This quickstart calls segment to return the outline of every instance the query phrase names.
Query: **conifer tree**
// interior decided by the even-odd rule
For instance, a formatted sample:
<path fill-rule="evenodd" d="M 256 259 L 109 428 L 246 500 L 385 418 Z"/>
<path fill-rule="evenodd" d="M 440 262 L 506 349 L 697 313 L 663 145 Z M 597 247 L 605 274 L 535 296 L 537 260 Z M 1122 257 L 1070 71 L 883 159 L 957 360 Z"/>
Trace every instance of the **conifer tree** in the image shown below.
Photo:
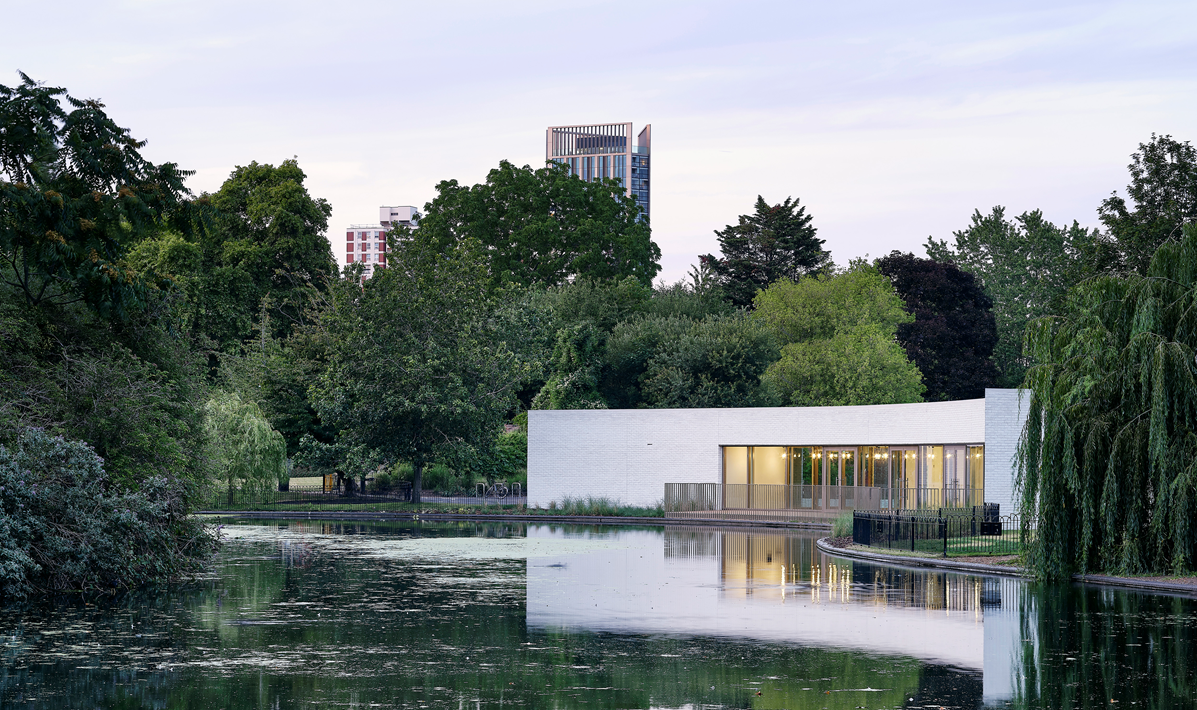
<path fill-rule="evenodd" d="M 740 215 L 738 225 L 727 225 L 724 230 L 714 232 L 719 239 L 722 256 L 702 255 L 700 260 L 715 273 L 729 300 L 738 306 L 751 306 L 756 293 L 782 278 L 796 282 L 803 276 L 826 269 L 831 264 L 830 253 L 822 249 L 824 241 L 816 237 L 816 228 L 811 225 L 812 219 L 798 199 L 787 197 L 784 202 L 771 206 L 758 194 L 754 215 Z"/>

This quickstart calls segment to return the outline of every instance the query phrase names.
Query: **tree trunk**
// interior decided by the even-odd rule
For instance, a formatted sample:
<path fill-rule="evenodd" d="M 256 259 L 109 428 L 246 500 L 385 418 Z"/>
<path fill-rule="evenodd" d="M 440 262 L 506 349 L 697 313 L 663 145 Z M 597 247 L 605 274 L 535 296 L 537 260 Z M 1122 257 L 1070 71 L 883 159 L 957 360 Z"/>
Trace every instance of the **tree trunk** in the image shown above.
<path fill-rule="evenodd" d="M 411 499 L 413 503 L 421 503 L 422 470 L 424 464 L 417 462 L 413 462 L 413 475 Z"/>
<path fill-rule="evenodd" d="M 361 474 L 360 491 L 361 496 L 366 494 L 366 480 L 367 476 L 366 472 Z"/>

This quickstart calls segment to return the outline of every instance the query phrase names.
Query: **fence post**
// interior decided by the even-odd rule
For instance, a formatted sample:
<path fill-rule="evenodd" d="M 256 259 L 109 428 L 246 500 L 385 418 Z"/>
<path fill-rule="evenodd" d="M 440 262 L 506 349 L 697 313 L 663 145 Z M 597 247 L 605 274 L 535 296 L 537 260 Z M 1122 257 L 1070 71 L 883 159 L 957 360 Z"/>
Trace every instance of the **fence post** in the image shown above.
<path fill-rule="evenodd" d="M 910 548 L 911 552 L 915 552 L 915 519 L 911 518 L 909 522 L 910 532 Z"/>
<path fill-rule="evenodd" d="M 943 556 L 947 558 L 947 541 L 948 537 L 947 526 L 947 521 L 944 517 L 941 508 L 940 519 L 940 525 L 943 542 Z"/>

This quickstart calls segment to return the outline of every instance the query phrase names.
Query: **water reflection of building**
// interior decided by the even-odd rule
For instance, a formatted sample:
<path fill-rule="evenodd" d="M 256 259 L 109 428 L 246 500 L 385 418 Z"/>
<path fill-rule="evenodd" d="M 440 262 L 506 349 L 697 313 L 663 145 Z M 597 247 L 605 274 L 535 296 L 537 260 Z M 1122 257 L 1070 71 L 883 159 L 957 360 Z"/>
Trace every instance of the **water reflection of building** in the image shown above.
<path fill-rule="evenodd" d="M 812 537 L 765 532 L 753 532 L 671 527 L 664 530 L 666 559 L 690 557 L 693 551 L 702 550 L 719 557 L 724 594 L 777 594 L 788 585 L 805 585 L 847 591 L 857 603 L 979 613 L 987 606 L 1000 608 L 1005 579 L 953 574 L 923 569 L 903 569 L 854 561 L 835 560 L 819 553 Z"/>
<path fill-rule="evenodd" d="M 1008 697 L 1018 643 L 1017 599 L 1022 582 L 929 570 L 891 568 L 826 557 L 813 546 L 817 535 L 716 529 L 669 527 L 662 532 L 645 531 L 623 535 L 630 545 L 528 561 L 527 620 L 529 627 L 574 628 L 626 633 L 658 633 L 739 638 L 778 643 L 857 649 L 876 654 L 898 655 L 984 673 L 984 693 L 987 701 Z M 528 537 L 565 537 L 564 531 L 530 525 Z"/>

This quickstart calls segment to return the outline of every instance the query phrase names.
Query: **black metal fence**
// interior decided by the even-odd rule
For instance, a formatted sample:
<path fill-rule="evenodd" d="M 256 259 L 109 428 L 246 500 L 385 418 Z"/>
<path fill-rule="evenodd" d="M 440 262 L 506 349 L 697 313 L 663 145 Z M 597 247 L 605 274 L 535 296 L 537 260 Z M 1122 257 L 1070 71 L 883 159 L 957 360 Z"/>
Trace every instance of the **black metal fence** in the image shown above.
<path fill-rule="evenodd" d="M 874 547 L 915 552 L 927 552 L 951 556 L 1019 554 L 1022 550 L 1021 519 L 1016 515 L 1000 515 L 997 505 L 988 504 L 969 508 L 945 508 L 938 511 L 921 511 L 917 513 L 899 513 L 853 512 L 853 543 Z"/>
<path fill-rule="evenodd" d="M 320 486 L 289 486 L 288 490 L 262 490 L 252 491 L 219 489 L 213 493 L 208 510 L 219 511 L 279 510 L 298 509 L 363 509 L 384 511 L 411 508 L 411 483 L 404 483 L 387 490 L 373 490 L 368 486 L 364 493 L 350 489 Z M 440 503 L 456 505 L 524 505 L 527 499 L 517 482 L 511 486 L 497 486 L 479 487 L 474 496 L 442 496 L 430 491 L 424 491 L 421 496 L 421 503 Z"/>

